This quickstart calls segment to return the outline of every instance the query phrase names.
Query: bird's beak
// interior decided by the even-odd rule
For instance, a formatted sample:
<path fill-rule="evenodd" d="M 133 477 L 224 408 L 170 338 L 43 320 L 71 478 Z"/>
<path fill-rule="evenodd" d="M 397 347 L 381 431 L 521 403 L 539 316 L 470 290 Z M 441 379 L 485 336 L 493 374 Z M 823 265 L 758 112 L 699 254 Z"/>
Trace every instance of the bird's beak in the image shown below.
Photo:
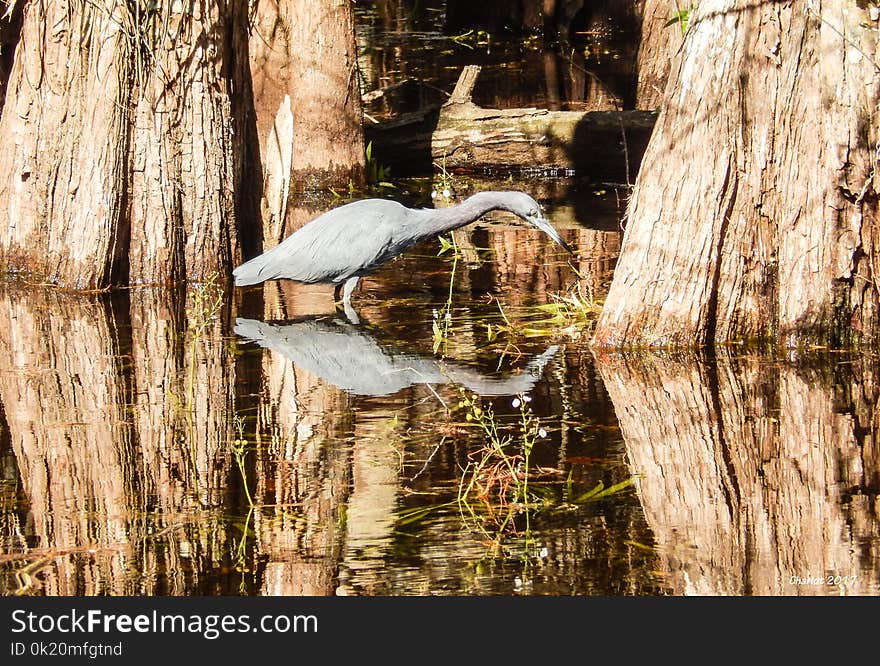
<path fill-rule="evenodd" d="M 553 240 L 571 254 L 575 254 L 573 250 L 560 236 L 556 229 L 550 224 L 549 220 L 543 217 L 532 217 L 529 221 L 536 227 L 548 235 Z"/>

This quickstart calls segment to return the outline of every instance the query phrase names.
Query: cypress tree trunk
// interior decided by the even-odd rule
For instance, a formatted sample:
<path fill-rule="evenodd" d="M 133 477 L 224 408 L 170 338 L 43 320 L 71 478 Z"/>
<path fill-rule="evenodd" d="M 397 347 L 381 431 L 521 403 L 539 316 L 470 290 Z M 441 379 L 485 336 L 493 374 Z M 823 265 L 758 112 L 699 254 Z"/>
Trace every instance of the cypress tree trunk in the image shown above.
<path fill-rule="evenodd" d="M 239 257 L 235 224 L 237 166 L 234 104 L 231 80 L 236 55 L 229 35 L 246 29 L 235 7 L 225 8 L 225 3 L 202 1 L 192 14 L 169 12 L 144 19 L 148 27 L 159 29 L 159 36 L 150 46 L 149 53 L 138 54 L 140 81 L 135 81 L 140 93 L 136 103 L 132 147 L 133 166 L 131 184 L 131 283 L 172 282 L 182 278 L 202 280 L 213 272 L 224 273 Z"/>
<path fill-rule="evenodd" d="M 20 3 L 10 6 L 6 0 L 0 0 L 0 114 L 4 106 L 7 85 L 12 67 L 16 45 L 20 35 L 22 24 L 22 13 Z"/>
<path fill-rule="evenodd" d="M 125 56 L 125 36 L 121 23 L 94 5 L 76 2 L 31 2 L 24 5 L 21 38 L 8 84 L 0 126 L 0 142 L 5 148 L 0 155 L 0 210 L 9 222 L 0 233 L 0 263 L 7 269 L 24 270 L 50 282 L 73 288 L 93 289 L 108 284 L 125 250 L 121 230 L 125 207 L 123 184 L 126 173 L 126 127 L 128 120 L 128 60 Z"/>
<path fill-rule="evenodd" d="M 627 211 L 628 223 L 614 279 L 594 336 L 594 344 L 605 346 L 709 344 L 729 340 L 768 338 L 788 346 L 874 340 L 880 337 L 876 277 L 877 205 L 880 182 L 876 173 L 880 99 L 877 23 L 868 12 L 847 1 L 752 3 L 735 0 L 704 0 L 693 13 L 683 48 L 673 67 L 663 106 Z"/>
<path fill-rule="evenodd" d="M 330 187 L 345 187 L 351 182 L 360 186 L 364 181 L 364 149 L 361 98 L 358 84 L 353 12 L 350 0 L 267 0 L 257 5 L 250 47 L 250 59 L 256 111 L 256 129 L 261 147 L 263 184 L 261 241 L 264 248 L 272 247 L 296 228 L 286 216 L 289 193 Z"/>
<path fill-rule="evenodd" d="M 248 163 L 248 108 L 253 107 L 246 67 L 247 5 L 209 0 L 157 4 L 71 1 L 47 3 L 34 1 L 23 3 L 23 25 L 0 122 L 0 144 L 10 147 L 0 155 L 0 208 L 10 222 L 0 233 L 0 265 L 72 289 L 94 289 L 120 283 L 161 283 L 187 279 L 203 279 L 215 271 L 224 274 L 239 258 L 235 213 L 243 210 L 241 192 L 249 189 L 242 176 Z"/>
<path fill-rule="evenodd" d="M 656 109 L 661 106 L 664 92 L 668 79 L 671 61 L 682 44 L 684 23 L 680 22 L 671 25 L 667 25 L 677 11 L 685 10 L 689 7 L 692 0 L 680 0 L 677 4 L 668 0 L 639 0 L 637 12 L 641 17 L 641 34 L 636 65 L 638 73 L 636 96 L 636 109 Z"/>

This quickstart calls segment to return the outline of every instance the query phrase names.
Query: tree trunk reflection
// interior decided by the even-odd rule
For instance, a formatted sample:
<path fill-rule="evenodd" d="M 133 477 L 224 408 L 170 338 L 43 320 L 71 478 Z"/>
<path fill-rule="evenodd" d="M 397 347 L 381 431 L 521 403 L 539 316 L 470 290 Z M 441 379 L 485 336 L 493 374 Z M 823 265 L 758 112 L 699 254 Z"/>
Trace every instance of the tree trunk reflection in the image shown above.
<path fill-rule="evenodd" d="M 825 372 L 795 363 L 772 364 L 750 357 L 720 359 L 716 363 L 655 357 L 601 357 L 598 366 L 616 410 L 634 472 L 641 475 L 637 488 L 649 525 L 653 528 L 673 594 L 864 594 L 877 588 L 878 551 L 871 538 L 879 530 L 875 505 L 878 444 L 873 425 L 878 415 L 876 369 L 866 360 L 832 365 L 824 358 Z M 851 577 L 844 586 L 822 584 L 827 576 Z"/>
<path fill-rule="evenodd" d="M 33 522 L 26 541 L 11 560 L 20 574 L 11 592 L 74 595 L 189 594 L 207 592 L 205 579 L 224 566 L 227 523 L 222 518 L 229 488 L 237 486 L 227 452 L 232 387 L 231 360 L 220 335 L 220 322 L 208 326 L 195 343 L 180 332 L 186 322 L 180 294 L 135 289 L 128 300 L 66 295 L 53 291 L 24 291 L 0 290 L 0 391 L 23 492 Z"/>
<path fill-rule="evenodd" d="M 283 356 L 266 351 L 260 357 L 260 369 L 255 375 L 263 379 L 257 393 L 257 504 L 265 507 L 254 515 L 259 551 L 267 557 L 261 592 L 268 595 L 334 595 L 346 506 L 351 480 L 349 447 L 342 442 L 351 434 L 349 398 L 344 392 L 292 364 Z M 297 284 L 284 281 L 267 285 L 264 290 L 264 320 L 286 320 L 308 312 L 333 312 L 332 289 Z"/>
<path fill-rule="evenodd" d="M 40 559 L 49 572 L 40 579 L 44 593 L 58 595 L 89 593 L 122 594 L 128 558 L 133 548 L 130 521 L 139 501 L 128 492 L 135 478 L 131 444 L 132 431 L 124 418 L 126 384 L 119 381 L 118 355 L 113 343 L 115 322 L 101 300 L 70 298 L 54 292 L 30 293 L 1 291 L 0 300 L 0 391 L 23 489 L 30 502 L 30 517 Z M 53 551 L 84 551 L 88 548 L 95 552 L 91 558 L 74 560 Z M 28 578 L 20 584 L 26 587 L 34 582 Z"/>

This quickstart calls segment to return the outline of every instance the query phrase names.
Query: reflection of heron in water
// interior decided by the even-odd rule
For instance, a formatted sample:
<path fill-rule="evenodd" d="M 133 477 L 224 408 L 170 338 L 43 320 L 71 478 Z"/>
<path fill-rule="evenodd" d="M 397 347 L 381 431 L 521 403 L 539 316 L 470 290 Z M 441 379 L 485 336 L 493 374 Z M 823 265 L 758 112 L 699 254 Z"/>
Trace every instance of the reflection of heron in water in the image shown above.
<path fill-rule="evenodd" d="M 276 246 L 233 270 L 237 286 L 257 284 L 267 280 L 288 279 L 305 283 L 332 283 L 343 291 L 343 306 L 350 321 L 358 324 L 358 318 L 350 303 L 350 297 L 360 278 L 417 244 L 473 222 L 491 210 L 504 210 L 515 214 L 545 233 L 571 253 L 570 248 L 542 214 L 539 206 L 532 197 L 520 192 L 481 192 L 456 205 L 439 209 L 411 209 L 393 201 L 378 199 L 361 200 L 332 209 L 302 227 Z"/>
<path fill-rule="evenodd" d="M 313 318 L 278 324 L 239 318 L 234 329 L 236 334 L 281 354 L 303 369 L 348 392 L 359 395 L 389 395 L 414 384 L 459 384 L 480 395 L 499 396 L 530 392 L 540 378 L 544 367 L 559 349 L 554 345 L 528 362 L 521 372 L 504 376 L 496 376 L 462 364 L 452 363 L 383 345 L 362 329 L 338 318 Z"/>

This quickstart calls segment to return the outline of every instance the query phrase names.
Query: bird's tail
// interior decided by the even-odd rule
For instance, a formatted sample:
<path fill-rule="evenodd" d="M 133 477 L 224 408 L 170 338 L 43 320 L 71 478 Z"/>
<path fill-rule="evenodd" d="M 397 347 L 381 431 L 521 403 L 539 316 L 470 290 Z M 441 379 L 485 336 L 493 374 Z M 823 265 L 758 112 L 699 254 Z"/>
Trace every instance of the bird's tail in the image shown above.
<path fill-rule="evenodd" d="M 248 261 L 233 270 L 233 274 L 236 286 L 243 286 L 257 284 L 271 278 L 265 270 L 268 258 L 265 253 Z"/>

